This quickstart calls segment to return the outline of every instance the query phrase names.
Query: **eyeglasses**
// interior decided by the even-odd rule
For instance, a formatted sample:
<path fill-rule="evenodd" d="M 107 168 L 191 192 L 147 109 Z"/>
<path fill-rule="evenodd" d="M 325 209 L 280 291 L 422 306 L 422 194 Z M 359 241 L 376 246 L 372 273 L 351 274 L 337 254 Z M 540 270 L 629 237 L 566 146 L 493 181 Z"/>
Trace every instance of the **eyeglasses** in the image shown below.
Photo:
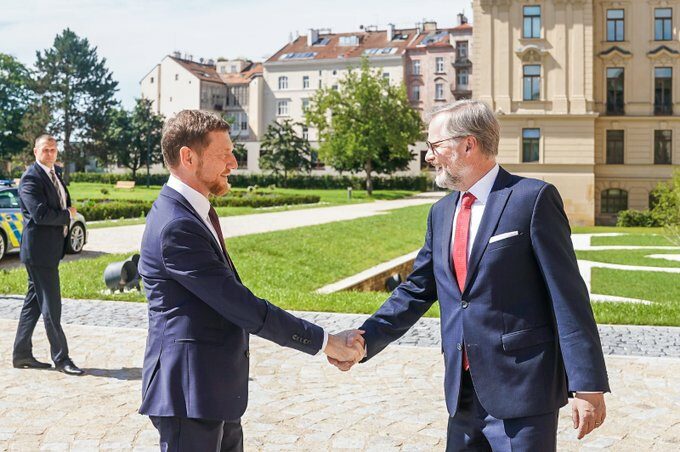
<path fill-rule="evenodd" d="M 467 135 L 462 135 L 464 136 L 454 136 L 433 142 L 425 141 L 428 149 L 429 150 L 436 154 L 438 153 L 436 149 L 438 146 L 440 144 L 447 141 L 452 140 L 463 138 L 467 137 Z"/>

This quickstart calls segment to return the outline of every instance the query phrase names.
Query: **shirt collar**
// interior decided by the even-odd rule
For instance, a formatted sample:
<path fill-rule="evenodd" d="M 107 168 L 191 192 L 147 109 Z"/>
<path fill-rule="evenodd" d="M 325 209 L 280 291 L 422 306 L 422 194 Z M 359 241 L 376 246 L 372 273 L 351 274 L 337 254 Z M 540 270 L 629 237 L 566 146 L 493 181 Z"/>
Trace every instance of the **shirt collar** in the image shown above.
<path fill-rule="evenodd" d="M 210 203 L 207 197 L 206 197 L 194 189 L 183 182 L 178 178 L 171 174 L 166 185 L 173 189 L 183 196 L 202 218 L 208 218 L 210 207 Z"/>
<path fill-rule="evenodd" d="M 49 176 L 52 170 L 54 170 L 54 167 L 51 169 L 47 166 L 36 160 L 36 164 L 45 171 L 48 176 Z M 56 174 L 56 169 L 55 172 Z"/>
<path fill-rule="evenodd" d="M 488 198 L 493 187 L 495 181 L 499 172 L 499 165 L 495 164 L 493 168 L 490 170 L 467 191 L 468 192 L 475 196 L 476 200 L 482 204 L 486 204 Z"/>

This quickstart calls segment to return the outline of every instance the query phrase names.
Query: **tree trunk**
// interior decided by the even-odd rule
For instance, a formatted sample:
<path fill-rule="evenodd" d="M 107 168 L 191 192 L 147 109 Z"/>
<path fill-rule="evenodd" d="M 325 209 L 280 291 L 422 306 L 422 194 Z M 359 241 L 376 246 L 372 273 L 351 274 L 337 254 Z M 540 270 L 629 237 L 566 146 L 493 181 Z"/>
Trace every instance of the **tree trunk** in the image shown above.
<path fill-rule="evenodd" d="M 372 165 L 371 160 L 367 161 L 365 165 L 366 179 L 366 188 L 368 196 L 372 196 L 373 189 L 372 172 Z"/>

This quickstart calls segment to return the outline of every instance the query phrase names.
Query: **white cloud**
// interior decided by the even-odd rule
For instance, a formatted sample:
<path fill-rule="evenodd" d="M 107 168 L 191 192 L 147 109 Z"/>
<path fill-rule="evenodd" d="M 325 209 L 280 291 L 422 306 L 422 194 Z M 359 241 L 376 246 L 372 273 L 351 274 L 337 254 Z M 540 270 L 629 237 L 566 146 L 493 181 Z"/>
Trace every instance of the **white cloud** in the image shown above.
<path fill-rule="evenodd" d="M 118 96 L 126 106 L 132 105 L 134 98 L 139 95 L 139 80 L 165 55 L 175 50 L 205 58 L 242 56 L 255 60 L 263 60 L 287 43 L 290 33 L 305 34 L 309 28 L 329 28 L 336 32 L 358 30 L 359 25 L 376 25 L 384 29 L 389 22 L 399 27 L 411 27 L 422 18 L 436 20 L 440 26 L 455 26 L 456 14 L 462 11 L 471 19 L 471 0 L 429 0 L 418 3 L 408 0 L 346 0 L 342 2 L 313 0 L 208 1 L 108 0 L 97 1 L 75 0 L 23 0 L 20 5 L 4 6 L 0 23 L 0 52 L 12 54 L 28 65 L 34 64 L 36 51 L 50 47 L 56 35 L 68 27 L 97 47 L 100 57 L 105 57 L 119 84 Z"/>

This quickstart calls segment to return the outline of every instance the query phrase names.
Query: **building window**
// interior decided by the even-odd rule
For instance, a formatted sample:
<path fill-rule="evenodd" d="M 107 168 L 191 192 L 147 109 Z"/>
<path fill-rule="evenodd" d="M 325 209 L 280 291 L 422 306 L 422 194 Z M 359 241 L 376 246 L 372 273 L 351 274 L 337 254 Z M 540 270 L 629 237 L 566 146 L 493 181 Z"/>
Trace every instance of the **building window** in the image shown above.
<path fill-rule="evenodd" d="M 672 130 L 655 130 L 654 141 L 654 164 L 672 164 Z"/>
<path fill-rule="evenodd" d="M 601 213 L 608 214 L 615 214 L 623 210 L 628 210 L 628 195 L 627 191 L 620 189 L 608 189 L 601 192 Z"/>
<path fill-rule="evenodd" d="M 606 109 L 608 114 L 624 114 L 624 68 L 607 68 L 607 98 Z"/>
<path fill-rule="evenodd" d="M 310 101 L 308 98 L 303 98 L 302 101 L 302 111 L 305 112 L 308 110 Z"/>
<path fill-rule="evenodd" d="M 278 101 L 277 102 L 277 116 L 288 116 L 289 113 L 288 108 L 288 100 L 280 100 Z"/>
<path fill-rule="evenodd" d="M 175 79 L 174 77 L 175 81 L 177 81 L 179 80 L 179 75 L 177 74 L 175 74 Z"/>
<path fill-rule="evenodd" d="M 468 41 L 457 41 L 456 44 L 456 58 L 459 60 L 463 60 L 468 58 Z"/>
<path fill-rule="evenodd" d="M 523 65 L 523 100 L 540 100 L 540 73 L 541 69 L 540 65 Z"/>
<path fill-rule="evenodd" d="M 390 74 L 387 72 L 383 72 L 382 76 L 384 80 L 385 80 L 389 83 L 390 78 Z"/>
<path fill-rule="evenodd" d="M 541 22 L 541 6 L 523 6 L 523 38 L 540 38 Z"/>
<path fill-rule="evenodd" d="M 303 80 L 302 78 L 303 84 L 303 89 L 309 89 L 310 85 L 310 81 L 309 76 L 303 76 Z"/>
<path fill-rule="evenodd" d="M 318 88 L 321 89 L 322 87 L 322 81 L 320 78 L 318 81 Z"/>
<path fill-rule="evenodd" d="M 654 113 L 658 115 L 672 115 L 672 68 L 655 68 L 655 90 Z"/>
<path fill-rule="evenodd" d="M 308 127 L 304 126 L 302 128 L 302 138 L 305 140 L 309 140 L 309 131 Z"/>
<path fill-rule="evenodd" d="M 331 89 L 337 91 L 339 90 L 339 85 L 335 84 L 331 86 Z"/>
<path fill-rule="evenodd" d="M 426 160 L 426 156 L 428 151 L 424 150 L 423 149 L 420 153 L 420 169 L 423 170 L 433 169 L 433 168 Z"/>
<path fill-rule="evenodd" d="M 672 8 L 655 8 L 655 40 L 660 41 L 666 41 L 672 39 Z"/>
<path fill-rule="evenodd" d="M 421 64 L 419 60 L 416 60 L 412 61 L 412 74 L 415 75 L 420 75 L 421 71 Z"/>
<path fill-rule="evenodd" d="M 312 169 L 321 170 L 325 168 L 325 163 L 320 160 L 319 159 L 318 152 L 316 151 L 312 151 L 311 154 Z"/>
<path fill-rule="evenodd" d="M 611 9 L 607 11 L 607 26 L 606 24 L 607 41 L 613 42 L 617 42 L 624 41 L 624 9 Z"/>
<path fill-rule="evenodd" d="M 522 162 L 539 162 L 540 133 L 540 129 L 536 128 L 527 128 L 522 130 Z"/>
<path fill-rule="evenodd" d="M 153 84 L 154 82 L 154 77 L 151 77 L 150 79 L 150 83 Z"/>
<path fill-rule="evenodd" d="M 444 73 L 444 58 L 442 57 L 436 57 L 435 61 L 436 63 L 436 73 Z"/>
<path fill-rule="evenodd" d="M 456 78 L 456 82 L 457 86 L 467 86 L 468 84 L 468 69 L 460 69 L 457 71 Z"/>
<path fill-rule="evenodd" d="M 412 87 L 412 91 L 411 100 L 416 101 L 420 101 L 420 85 L 415 85 L 413 86 Z"/>
<path fill-rule="evenodd" d="M 436 83 L 435 86 L 435 100 L 444 100 L 444 84 L 442 83 Z"/>
<path fill-rule="evenodd" d="M 286 76 L 280 76 L 278 79 L 278 88 L 279 90 L 283 90 L 288 89 L 288 77 Z"/>
<path fill-rule="evenodd" d="M 624 164 L 624 130 L 607 130 L 606 135 L 606 164 Z"/>

